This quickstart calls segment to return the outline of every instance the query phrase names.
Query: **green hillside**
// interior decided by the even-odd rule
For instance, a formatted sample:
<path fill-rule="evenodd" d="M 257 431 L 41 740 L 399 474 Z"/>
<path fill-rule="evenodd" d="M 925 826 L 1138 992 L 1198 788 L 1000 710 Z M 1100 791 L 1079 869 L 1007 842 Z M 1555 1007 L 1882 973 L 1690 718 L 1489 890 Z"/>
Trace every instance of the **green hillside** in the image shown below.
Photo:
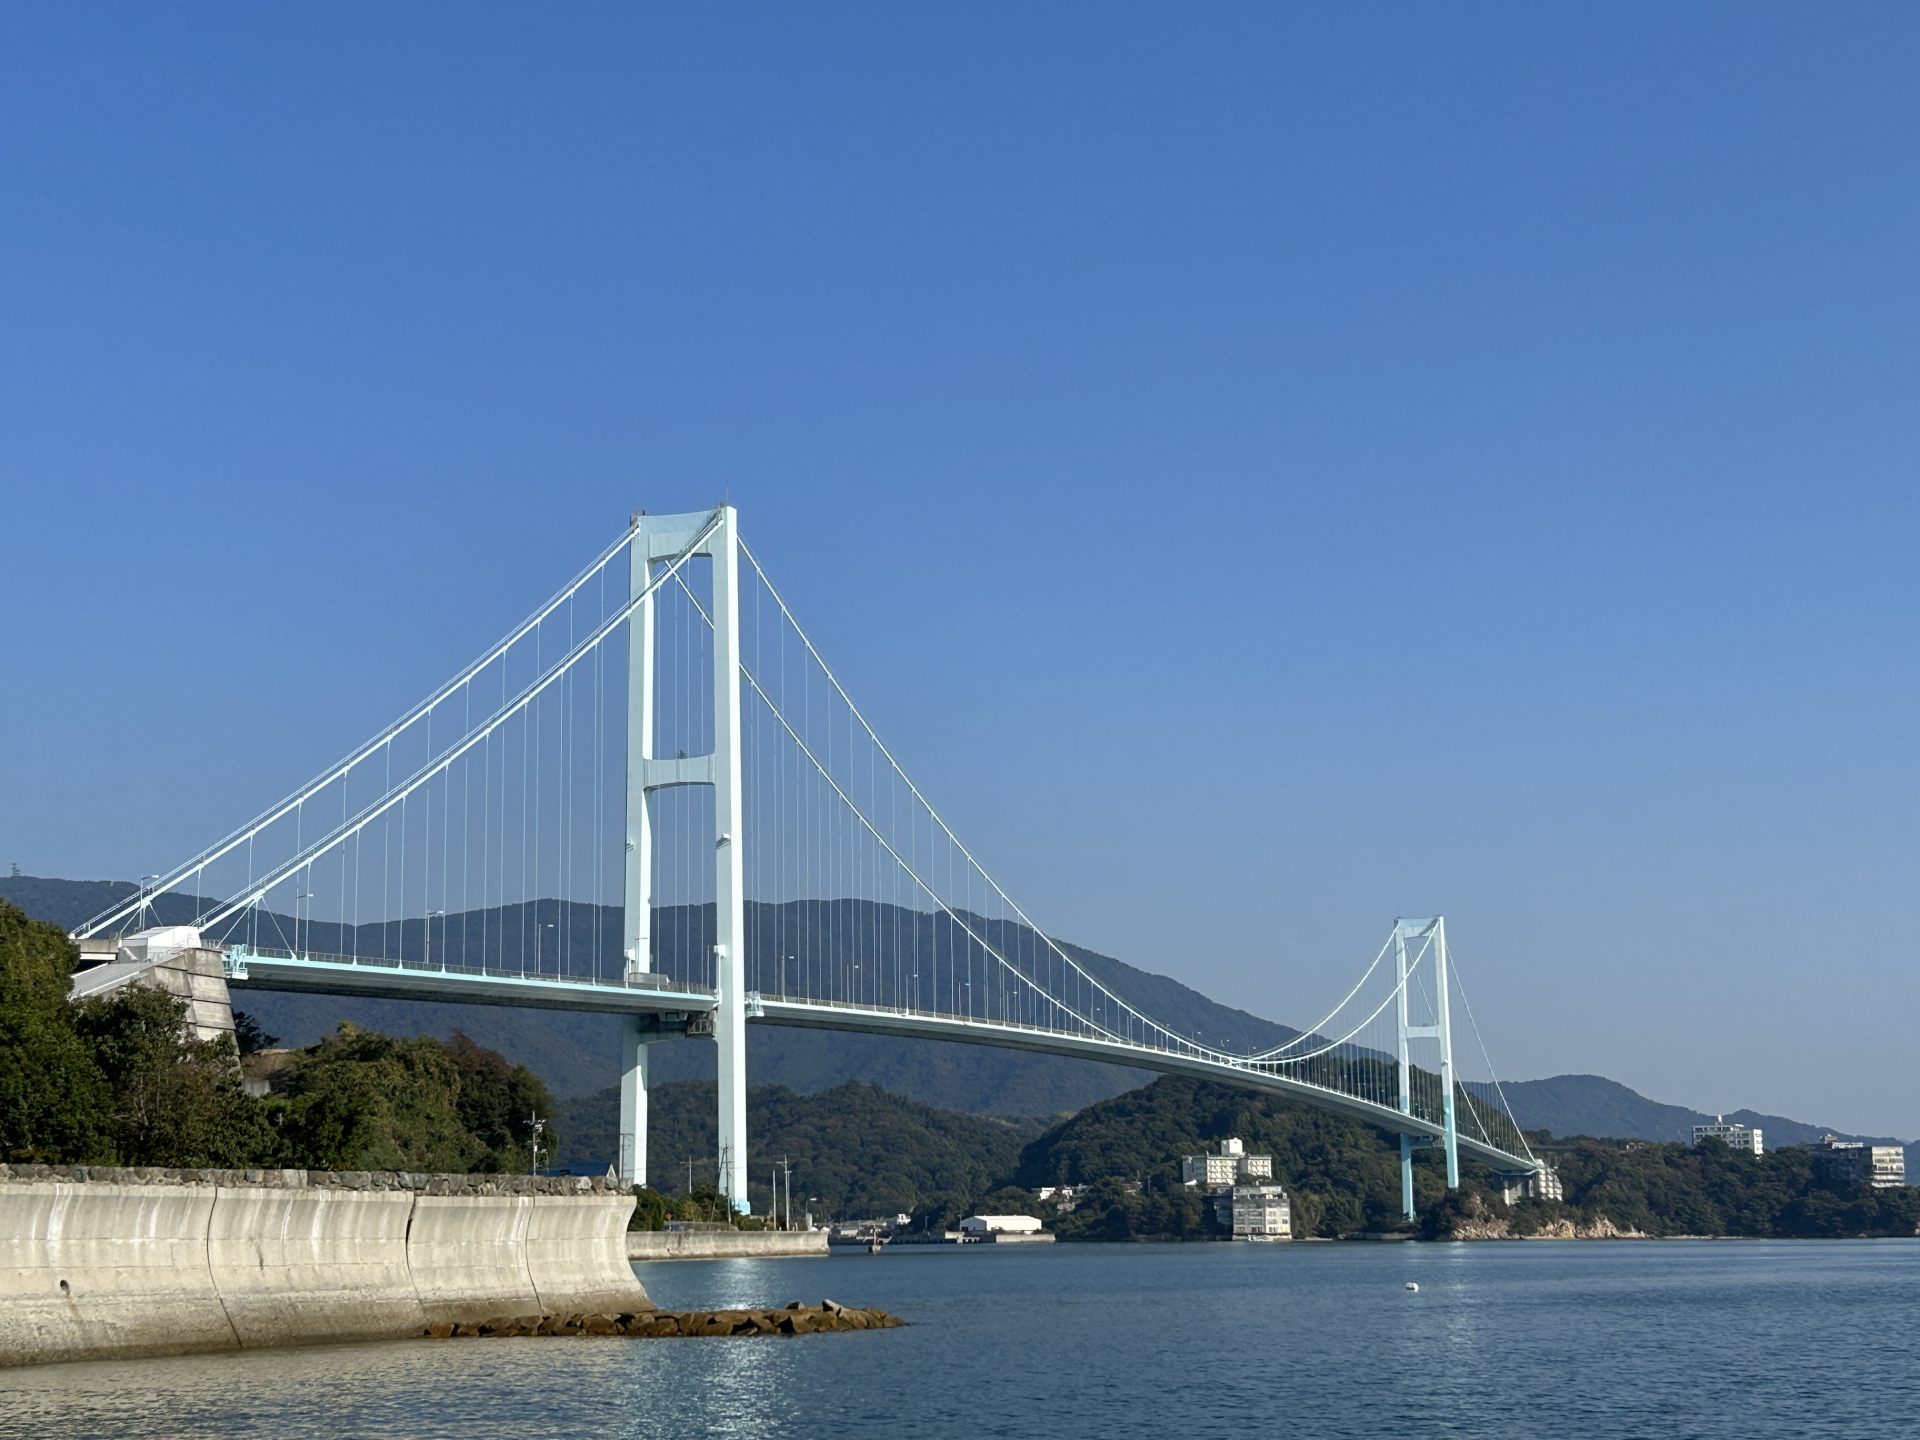
<path fill-rule="evenodd" d="M 1657 1236 L 1720 1236 L 1810 1238 L 1865 1236 L 1913 1236 L 1920 1225 L 1920 1188 L 1902 1187 L 1878 1192 L 1820 1173 L 1806 1147 L 1786 1146 L 1757 1157 L 1712 1140 L 1700 1145 L 1638 1143 L 1630 1146 L 1589 1141 L 1555 1152 L 1551 1157 L 1564 1187 L 1564 1203 L 1522 1201 L 1512 1212 L 1514 1233 L 1527 1235 L 1562 1217 L 1584 1225 L 1603 1218 L 1619 1228 Z M 1472 1194 L 1454 1199 L 1427 1220 L 1430 1232 L 1450 1216 L 1474 1210 Z"/>
<path fill-rule="evenodd" d="M 748 1090 L 748 1128 L 753 1148 L 748 1190 L 755 1210 L 765 1212 L 770 1194 L 770 1164 L 784 1158 L 791 1166 L 796 1213 L 814 1196 L 813 1213 L 823 1217 L 867 1218 L 909 1213 L 944 1196 L 966 1200 L 989 1193 L 1017 1168 L 1022 1143 L 1033 1136 L 1037 1125 L 942 1111 L 854 1081 L 808 1096 L 777 1086 Z M 650 1096 L 649 1177 L 653 1187 L 671 1195 L 688 1192 L 689 1164 L 695 1191 L 713 1186 L 717 1139 L 715 1086 L 710 1082 L 682 1082 L 655 1087 Z M 568 1103 L 561 1108 L 562 1163 L 600 1163 L 617 1152 L 618 1093 L 612 1088 Z"/>
<path fill-rule="evenodd" d="M 1014 1179 L 1021 1188 L 1106 1181 L 1091 1206 L 1084 1205 L 1062 1221 L 1063 1233 L 1108 1239 L 1145 1234 L 1197 1235 L 1206 1232 L 1196 1196 L 1180 1193 L 1179 1160 L 1235 1135 L 1243 1139 L 1251 1152 L 1273 1154 L 1276 1176 L 1292 1194 L 1296 1234 L 1325 1235 L 1396 1228 L 1401 1222 L 1397 1138 L 1300 1103 L 1185 1077 L 1166 1076 L 1145 1087 L 1092 1106 L 1044 1133 L 1023 1150 Z M 1416 1162 L 1416 1198 L 1422 1206 L 1438 1200 L 1445 1187 L 1437 1151 L 1421 1151 Z M 1143 1193 L 1127 1197 L 1113 1181 L 1140 1180 Z"/>

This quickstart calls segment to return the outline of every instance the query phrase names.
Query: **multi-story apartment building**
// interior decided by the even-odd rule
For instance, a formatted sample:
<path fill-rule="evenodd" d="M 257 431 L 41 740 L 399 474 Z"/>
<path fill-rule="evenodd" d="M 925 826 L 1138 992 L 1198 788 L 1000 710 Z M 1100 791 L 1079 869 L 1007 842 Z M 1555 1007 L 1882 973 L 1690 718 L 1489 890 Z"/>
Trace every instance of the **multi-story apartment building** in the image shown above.
<path fill-rule="evenodd" d="M 1896 1145 L 1876 1145 L 1855 1141 L 1842 1141 L 1830 1134 L 1810 1148 L 1815 1163 L 1832 1175 L 1842 1176 L 1852 1183 L 1869 1185 L 1876 1189 L 1896 1188 L 1906 1184 L 1904 1148 Z"/>
<path fill-rule="evenodd" d="M 1749 1152 L 1757 1156 L 1763 1154 L 1763 1132 L 1760 1128 L 1725 1122 L 1724 1116 L 1716 1116 L 1715 1122 L 1708 1125 L 1696 1125 L 1692 1127 L 1693 1144 L 1697 1145 L 1708 1139 L 1717 1139 L 1734 1149 Z"/>
<path fill-rule="evenodd" d="M 1273 1178 L 1273 1160 L 1271 1155 L 1254 1155 L 1246 1153 L 1243 1142 L 1236 1137 L 1220 1141 L 1218 1153 L 1184 1157 L 1182 1161 L 1182 1180 L 1185 1185 L 1196 1186 L 1211 1191 L 1232 1186 L 1240 1181 Z"/>
<path fill-rule="evenodd" d="M 1509 1206 L 1523 1198 L 1561 1201 L 1564 1197 L 1562 1182 L 1555 1169 L 1549 1163 L 1537 1171 L 1504 1181 L 1502 1187 L 1502 1198 Z"/>
<path fill-rule="evenodd" d="M 1236 1239 L 1291 1239 L 1291 1217 L 1290 1198 L 1283 1187 L 1274 1183 L 1235 1184 L 1231 1189 L 1221 1191 L 1214 1196 L 1216 1221 Z"/>

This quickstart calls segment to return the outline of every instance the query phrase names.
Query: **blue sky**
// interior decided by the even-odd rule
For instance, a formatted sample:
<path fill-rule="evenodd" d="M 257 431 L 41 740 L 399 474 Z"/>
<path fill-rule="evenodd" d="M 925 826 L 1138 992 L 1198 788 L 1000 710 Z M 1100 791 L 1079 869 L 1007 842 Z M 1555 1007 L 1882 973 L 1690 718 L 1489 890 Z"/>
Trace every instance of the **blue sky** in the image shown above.
<path fill-rule="evenodd" d="M 633 7 L 13 8 L 0 22 L 0 595 L 14 699 L 0 711 L 0 845 L 30 873 L 128 877 L 198 847 L 402 708 L 595 554 L 631 511 L 739 504 L 746 533 L 896 749 L 1008 888 L 1049 928 L 1284 1020 L 1333 997 L 1396 914 L 1445 910 L 1483 1031 L 1507 1075 L 1598 1070 L 1665 1100 L 1920 1134 L 1905 1043 L 1920 992 L 1903 905 L 1914 894 L 1920 421 L 1920 19 L 1910 7 L 1178 7 L 1073 7 Z"/>

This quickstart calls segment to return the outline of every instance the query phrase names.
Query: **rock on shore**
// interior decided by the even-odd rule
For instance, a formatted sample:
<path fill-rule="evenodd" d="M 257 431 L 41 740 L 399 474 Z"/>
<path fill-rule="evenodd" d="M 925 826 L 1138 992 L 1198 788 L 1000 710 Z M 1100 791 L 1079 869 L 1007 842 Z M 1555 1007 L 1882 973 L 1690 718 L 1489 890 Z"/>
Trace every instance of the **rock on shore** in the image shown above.
<path fill-rule="evenodd" d="M 479 1322 L 444 1322 L 428 1326 L 423 1333 L 430 1338 L 556 1336 L 623 1336 L 645 1338 L 784 1336 L 894 1328 L 906 1322 L 880 1309 L 844 1306 L 830 1299 L 813 1308 L 795 1302 L 782 1309 L 732 1309 L 677 1311 L 654 1310 L 615 1314 L 573 1313 L 525 1317 L 502 1317 Z"/>
<path fill-rule="evenodd" d="M 1495 1240 L 1518 1239 L 1560 1240 L 1575 1239 L 1645 1239 L 1649 1237 L 1641 1231 L 1619 1228 L 1606 1216 L 1599 1216 L 1589 1223 L 1577 1223 L 1570 1218 L 1562 1217 L 1547 1221 L 1537 1230 L 1524 1235 L 1515 1235 L 1510 1218 L 1493 1212 L 1474 1196 L 1468 1207 L 1468 1214 L 1457 1220 L 1442 1238 L 1453 1240 Z"/>

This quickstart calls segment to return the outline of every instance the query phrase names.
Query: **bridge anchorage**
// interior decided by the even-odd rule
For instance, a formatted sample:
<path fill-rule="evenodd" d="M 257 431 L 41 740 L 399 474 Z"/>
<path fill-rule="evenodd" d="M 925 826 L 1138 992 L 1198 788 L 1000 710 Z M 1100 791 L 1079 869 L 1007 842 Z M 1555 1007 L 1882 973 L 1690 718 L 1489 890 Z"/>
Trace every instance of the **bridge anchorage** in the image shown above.
<path fill-rule="evenodd" d="M 1115 971 L 1043 932 L 980 864 L 886 747 L 739 534 L 737 512 L 725 505 L 707 513 L 634 517 L 627 531 L 538 609 L 424 700 L 245 825 L 74 932 L 86 948 L 105 953 L 135 930 L 148 938 L 118 953 L 129 972 L 177 947 L 217 948 L 234 987 L 587 1011 L 618 1016 L 622 1035 L 619 1173 L 637 1184 L 647 1180 L 647 1086 L 651 1047 L 668 1039 L 711 1036 L 717 1050 L 719 1187 L 741 1210 L 747 1198 L 746 1026 L 759 1023 L 950 1040 L 1092 1059 L 1216 1080 L 1305 1101 L 1399 1136 L 1405 1213 L 1414 1214 L 1414 1150 L 1438 1145 L 1451 1188 L 1463 1154 L 1507 1174 L 1537 1170 L 1469 1018 L 1471 1080 L 1457 1067 L 1452 1007 L 1464 998 L 1442 918 L 1399 919 L 1345 995 L 1315 1024 L 1265 1048 L 1213 1045 L 1161 1022 L 1123 994 Z"/>

